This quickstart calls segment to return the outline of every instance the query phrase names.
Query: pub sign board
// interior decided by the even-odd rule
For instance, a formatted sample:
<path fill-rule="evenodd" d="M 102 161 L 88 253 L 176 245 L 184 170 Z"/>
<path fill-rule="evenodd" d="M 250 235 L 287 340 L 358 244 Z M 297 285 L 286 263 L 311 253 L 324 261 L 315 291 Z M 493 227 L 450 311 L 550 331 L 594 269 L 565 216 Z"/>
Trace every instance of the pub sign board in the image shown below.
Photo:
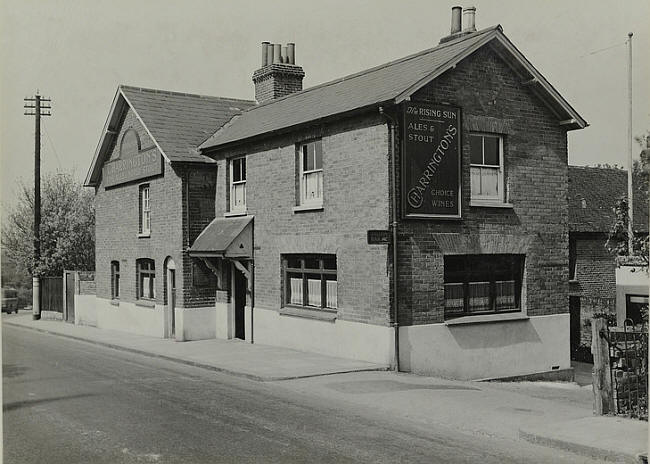
<path fill-rule="evenodd" d="M 147 177 L 159 175 L 163 173 L 162 156 L 155 148 L 151 150 L 142 152 L 123 158 L 119 158 L 106 163 L 103 167 L 102 175 L 104 180 L 104 186 L 108 187 Z"/>
<path fill-rule="evenodd" d="M 403 136 L 402 181 L 403 217 L 408 218 L 436 218 L 457 219 L 461 217 L 461 176 L 460 108 L 416 102 L 407 102 L 403 107 Z"/>

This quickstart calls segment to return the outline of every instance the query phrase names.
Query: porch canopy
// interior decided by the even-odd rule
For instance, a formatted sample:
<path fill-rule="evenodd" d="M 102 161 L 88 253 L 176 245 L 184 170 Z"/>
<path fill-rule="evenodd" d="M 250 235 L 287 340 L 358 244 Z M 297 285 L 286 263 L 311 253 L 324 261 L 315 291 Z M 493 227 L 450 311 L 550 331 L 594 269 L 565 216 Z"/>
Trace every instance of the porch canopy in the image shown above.
<path fill-rule="evenodd" d="M 200 258 L 252 258 L 252 226 L 253 216 L 242 216 L 240 217 L 230 217 L 216 218 L 202 231 L 188 251 L 189 256 Z"/>

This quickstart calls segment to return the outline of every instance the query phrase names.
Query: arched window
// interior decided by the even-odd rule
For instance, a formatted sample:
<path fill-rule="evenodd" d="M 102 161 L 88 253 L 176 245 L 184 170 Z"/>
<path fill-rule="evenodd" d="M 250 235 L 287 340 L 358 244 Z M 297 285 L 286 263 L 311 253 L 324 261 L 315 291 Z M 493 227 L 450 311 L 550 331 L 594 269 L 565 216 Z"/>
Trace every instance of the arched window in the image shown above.
<path fill-rule="evenodd" d="M 151 300 L 155 299 L 155 262 L 151 259 L 142 258 L 136 260 L 136 273 L 137 277 L 136 286 L 138 299 L 146 299 Z"/>

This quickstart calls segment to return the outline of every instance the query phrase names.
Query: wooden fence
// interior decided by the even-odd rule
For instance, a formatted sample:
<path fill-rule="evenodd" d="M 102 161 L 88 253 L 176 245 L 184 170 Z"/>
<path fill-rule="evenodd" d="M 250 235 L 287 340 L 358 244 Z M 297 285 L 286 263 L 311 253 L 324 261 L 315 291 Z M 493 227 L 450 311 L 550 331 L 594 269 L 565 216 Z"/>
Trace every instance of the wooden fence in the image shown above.
<path fill-rule="evenodd" d="M 63 277 L 41 277 L 40 281 L 41 295 L 41 311 L 50 311 L 62 313 L 63 311 Z"/>

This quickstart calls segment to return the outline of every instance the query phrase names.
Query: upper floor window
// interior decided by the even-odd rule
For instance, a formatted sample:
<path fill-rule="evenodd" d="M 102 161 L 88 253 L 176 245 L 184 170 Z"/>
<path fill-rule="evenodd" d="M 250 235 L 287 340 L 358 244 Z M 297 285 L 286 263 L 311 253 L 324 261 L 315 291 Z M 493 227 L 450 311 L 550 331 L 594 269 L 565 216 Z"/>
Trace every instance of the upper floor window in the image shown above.
<path fill-rule="evenodd" d="M 151 218 L 150 195 L 150 188 L 149 184 L 144 184 L 139 187 L 139 234 L 145 236 L 150 235 L 151 229 Z"/>
<path fill-rule="evenodd" d="M 282 256 L 283 280 L 285 286 L 283 306 L 296 306 L 311 309 L 318 309 L 335 311 L 337 307 L 337 264 L 336 255 L 315 255 L 309 254 L 305 255 L 290 254 Z"/>
<path fill-rule="evenodd" d="M 120 265 L 119 261 L 111 261 L 111 299 L 118 299 L 120 296 Z"/>
<path fill-rule="evenodd" d="M 230 163 L 230 212 L 246 212 L 246 157 L 232 159 Z"/>
<path fill-rule="evenodd" d="M 504 254 L 484 254 L 482 255 L 453 255 L 444 257 L 444 282 L 445 318 L 449 318 L 469 315 L 521 311 L 521 294 L 524 264 L 524 255 Z"/>
<path fill-rule="evenodd" d="M 136 259 L 137 289 L 137 299 L 155 299 L 155 262 L 151 259 Z"/>
<path fill-rule="evenodd" d="M 300 159 L 299 164 L 299 177 L 300 198 L 299 203 L 302 205 L 322 205 L 323 199 L 323 179 L 322 156 L 322 144 L 320 140 L 311 142 L 300 145 L 299 154 Z"/>
<path fill-rule="evenodd" d="M 501 203 L 505 201 L 504 190 L 503 138 L 497 135 L 479 134 L 469 134 L 470 150 L 471 194 L 472 201 L 478 201 L 497 202 Z"/>

